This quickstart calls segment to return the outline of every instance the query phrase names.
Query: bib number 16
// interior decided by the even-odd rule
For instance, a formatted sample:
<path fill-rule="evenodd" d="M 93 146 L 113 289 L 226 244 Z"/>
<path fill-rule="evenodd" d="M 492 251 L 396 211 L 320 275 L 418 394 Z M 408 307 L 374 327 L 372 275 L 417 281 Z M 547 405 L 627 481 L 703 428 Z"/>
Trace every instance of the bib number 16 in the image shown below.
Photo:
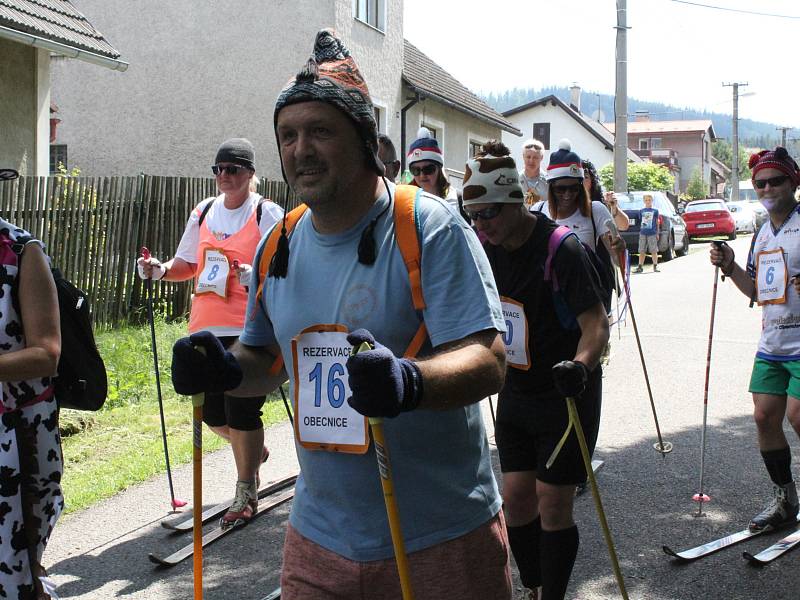
<path fill-rule="evenodd" d="M 314 407 L 320 407 L 322 403 L 323 376 L 326 380 L 326 390 L 327 402 L 334 408 L 339 408 L 344 402 L 346 398 L 346 391 L 343 378 L 346 372 L 344 366 L 340 363 L 333 363 L 328 370 L 327 374 L 323 375 L 323 366 L 321 362 L 317 362 L 308 376 L 308 381 L 314 383 Z"/>

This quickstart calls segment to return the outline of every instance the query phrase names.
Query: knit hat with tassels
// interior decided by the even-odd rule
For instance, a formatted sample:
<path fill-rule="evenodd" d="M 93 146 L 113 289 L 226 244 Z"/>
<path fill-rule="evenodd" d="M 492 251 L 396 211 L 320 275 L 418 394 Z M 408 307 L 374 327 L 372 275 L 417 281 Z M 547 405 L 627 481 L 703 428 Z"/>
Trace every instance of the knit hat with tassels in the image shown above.
<path fill-rule="evenodd" d="M 274 126 L 277 140 L 277 125 L 279 112 L 287 105 L 303 102 L 318 101 L 330 103 L 352 119 L 362 140 L 369 164 L 380 177 L 384 175 L 384 166 L 378 156 L 377 125 L 374 116 L 374 109 L 366 83 L 349 51 L 332 29 L 322 29 L 317 34 L 312 55 L 297 76 L 288 82 L 277 98 L 274 114 Z M 289 245 L 285 225 L 285 215 L 277 248 L 269 268 L 269 276 L 286 277 L 289 257 Z M 373 264 L 375 260 L 375 244 L 372 234 L 377 218 L 364 229 L 359 247 L 359 261 L 363 264 Z M 286 177 L 281 158 L 281 168 L 285 181 Z"/>

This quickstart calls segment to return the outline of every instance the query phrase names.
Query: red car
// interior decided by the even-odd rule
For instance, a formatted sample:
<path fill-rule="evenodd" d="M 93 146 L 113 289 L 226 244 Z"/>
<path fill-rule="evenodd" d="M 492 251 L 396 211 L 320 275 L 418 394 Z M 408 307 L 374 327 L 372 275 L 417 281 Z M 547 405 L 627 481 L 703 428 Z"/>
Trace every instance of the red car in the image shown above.
<path fill-rule="evenodd" d="M 725 235 L 730 240 L 734 240 L 736 236 L 736 227 L 735 220 L 723 200 L 705 199 L 689 202 L 686 206 L 682 216 L 686 224 L 687 232 L 690 238 Z"/>

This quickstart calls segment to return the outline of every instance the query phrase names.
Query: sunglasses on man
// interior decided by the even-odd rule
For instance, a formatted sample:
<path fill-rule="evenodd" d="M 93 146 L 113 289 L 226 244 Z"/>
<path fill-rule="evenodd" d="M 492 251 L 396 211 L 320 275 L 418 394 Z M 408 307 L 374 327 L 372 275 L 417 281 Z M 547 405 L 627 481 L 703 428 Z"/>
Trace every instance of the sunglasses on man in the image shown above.
<path fill-rule="evenodd" d="M 785 175 L 781 175 L 770 178 L 762 179 L 754 179 L 753 182 L 754 187 L 758 189 L 764 189 L 768 183 L 772 187 L 777 187 L 782 185 L 790 178 Z"/>
<path fill-rule="evenodd" d="M 411 173 L 415 176 L 426 175 L 432 175 L 437 170 L 437 165 L 433 164 L 422 166 L 411 166 L 410 169 Z"/>
<path fill-rule="evenodd" d="M 504 205 L 503 203 L 496 203 L 488 207 L 478 211 L 471 211 L 467 209 L 464 209 L 467 216 L 472 222 L 476 222 L 478 219 L 487 220 L 491 220 L 498 216 L 502 210 Z"/>
<path fill-rule="evenodd" d="M 214 175 L 217 176 L 223 173 L 225 173 L 236 176 L 241 170 L 250 170 L 245 167 L 237 165 L 213 165 L 211 168 Z"/>

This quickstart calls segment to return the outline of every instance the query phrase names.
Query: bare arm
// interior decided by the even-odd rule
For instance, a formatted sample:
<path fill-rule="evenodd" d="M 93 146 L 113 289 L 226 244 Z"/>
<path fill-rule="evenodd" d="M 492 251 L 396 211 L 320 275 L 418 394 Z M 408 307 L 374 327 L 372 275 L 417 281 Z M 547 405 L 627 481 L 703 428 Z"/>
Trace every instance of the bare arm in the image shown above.
<path fill-rule="evenodd" d="M 168 281 L 184 281 L 193 278 L 195 275 L 197 264 L 195 263 L 189 263 L 180 258 L 176 257 L 162 264 L 167 270 L 163 280 Z"/>
<path fill-rule="evenodd" d="M 284 364 L 276 374 L 271 374 L 272 368 L 280 355 L 280 349 L 278 345 L 263 347 L 249 346 L 237 341 L 230 350 L 236 358 L 243 372 L 243 378 L 241 384 L 236 388 L 227 393 L 234 396 L 247 397 L 265 395 L 273 391 L 289 378 Z"/>
<path fill-rule="evenodd" d="M 36 244 L 27 244 L 23 253 L 22 265 L 19 274 L 19 296 L 22 325 L 25 333 L 26 347 L 21 350 L 0 355 L 0 381 L 16 381 L 55 375 L 61 350 L 61 341 L 57 294 L 52 276 L 42 249 Z"/>
<path fill-rule="evenodd" d="M 629 228 L 630 224 L 629 218 L 625 212 L 619 208 L 614 192 L 605 192 L 605 199 L 618 230 L 623 231 L 627 230 Z"/>
<path fill-rule="evenodd" d="M 418 408 L 438 410 L 445 410 L 469 405 L 480 401 L 489 395 L 499 392 L 503 384 L 505 373 L 505 349 L 500 335 L 496 330 L 492 329 L 473 334 L 461 340 L 443 345 L 437 348 L 435 354 L 418 362 L 424 385 L 424 396 Z"/>
<path fill-rule="evenodd" d="M 597 303 L 576 317 L 580 327 L 581 333 L 574 360 L 583 363 L 589 370 L 593 370 L 598 363 L 603 350 L 609 339 L 609 325 L 608 318 L 601 303 Z"/>

